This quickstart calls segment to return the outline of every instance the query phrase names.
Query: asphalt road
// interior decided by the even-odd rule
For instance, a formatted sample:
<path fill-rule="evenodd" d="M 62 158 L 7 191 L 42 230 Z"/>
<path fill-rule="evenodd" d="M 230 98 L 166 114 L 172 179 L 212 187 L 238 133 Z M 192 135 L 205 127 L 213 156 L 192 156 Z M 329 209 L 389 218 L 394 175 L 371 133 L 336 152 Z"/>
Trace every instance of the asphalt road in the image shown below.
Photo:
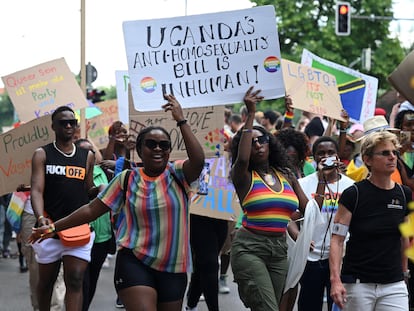
<path fill-rule="evenodd" d="M 32 310 L 30 302 L 29 292 L 28 273 L 20 273 L 18 259 L 12 258 L 5 259 L 0 256 L 0 311 L 27 311 Z M 109 260 L 109 267 L 102 269 L 95 296 L 90 309 L 92 311 L 105 311 L 122 310 L 115 307 L 116 294 L 113 285 L 113 273 L 115 258 Z M 231 291 L 229 294 L 220 294 L 219 299 L 220 311 L 240 311 L 247 310 L 239 298 L 237 290 L 237 286 L 232 280 L 231 268 L 229 271 L 228 284 Z M 198 311 L 208 311 L 205 302 L 200 301 L 198 305 Z M 11 245 L 12 249 L 12 253 L 16 253 L 16 241 L 12 240 Z M 323 310 L 327 310 L 325 305 Z M 297 311 L 296 306 L 293 311 Z"/>

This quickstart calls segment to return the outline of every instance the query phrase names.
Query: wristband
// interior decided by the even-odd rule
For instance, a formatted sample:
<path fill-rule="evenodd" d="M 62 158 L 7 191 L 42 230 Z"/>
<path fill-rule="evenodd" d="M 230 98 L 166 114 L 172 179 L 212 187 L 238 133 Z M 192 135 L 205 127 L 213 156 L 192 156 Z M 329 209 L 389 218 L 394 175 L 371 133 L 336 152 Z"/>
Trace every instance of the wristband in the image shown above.
<path fill-rule="evenodd" d="M 284 115 L 284 121 L 285 123 L 289 123 L 292 122 L 292 121 L 294 117 L 294 113 L 292 112 L 286 111 Z"/>
<path fill-rule="evenodd" d="M 37 220 L 39 221 L 44 218 L 46 218 L 42 215 L 40 215 Z"/>
<path fill-rule="evenodd" d="M 179 127 L 187 123 L 187 119 L 182 119 L 184 120 L 177 121 L 177 127 Z"/>
<path fill-rule="evenodd" d="M 252 129 L 244 129 L 243 128 L 242 133 L 251 133 L 252 131 Z"/>

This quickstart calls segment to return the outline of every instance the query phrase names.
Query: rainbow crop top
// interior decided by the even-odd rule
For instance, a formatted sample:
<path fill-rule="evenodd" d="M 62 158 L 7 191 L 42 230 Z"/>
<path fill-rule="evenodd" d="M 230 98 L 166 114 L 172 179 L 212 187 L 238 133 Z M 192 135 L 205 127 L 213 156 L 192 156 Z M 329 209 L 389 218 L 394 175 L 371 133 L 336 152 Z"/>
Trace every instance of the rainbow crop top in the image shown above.
<path fill-rule="evenodd" d="M 291 215 L 299 206 L 299 201 L 293 189 L 286 179 L 280 174 L 276 172 L 276 174 L 280 181 L 282 186 L 281 190 L 277 192 L 273 190 L 267 185 L 256 171 L 252 171 L 252 181 L 250 189 L 242 203 L 243 213 L 244 213 L 242 223 L 244 227 L 259 230 L 270 232 L 280 232 L 284 233 Z"/>

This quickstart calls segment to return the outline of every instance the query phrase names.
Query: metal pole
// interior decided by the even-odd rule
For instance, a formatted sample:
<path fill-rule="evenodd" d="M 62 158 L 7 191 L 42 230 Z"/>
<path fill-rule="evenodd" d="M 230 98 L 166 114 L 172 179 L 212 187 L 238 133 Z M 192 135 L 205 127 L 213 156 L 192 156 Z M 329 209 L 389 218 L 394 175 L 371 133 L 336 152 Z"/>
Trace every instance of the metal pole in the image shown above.
<path fill-rule="evenodd" d="M 80 59 L 81 65 L 80 63 L 81 71 L 80 69 L 81 75 L 81 89 L 86 98 L 86 79 L 85 56 L 85 1 L 87 0 L 81 0 L 81 55 Z M 86 128 L 85 109 L 80 109 L 80 123 L 81 137 L 87 137 L 86 132 Z"/>

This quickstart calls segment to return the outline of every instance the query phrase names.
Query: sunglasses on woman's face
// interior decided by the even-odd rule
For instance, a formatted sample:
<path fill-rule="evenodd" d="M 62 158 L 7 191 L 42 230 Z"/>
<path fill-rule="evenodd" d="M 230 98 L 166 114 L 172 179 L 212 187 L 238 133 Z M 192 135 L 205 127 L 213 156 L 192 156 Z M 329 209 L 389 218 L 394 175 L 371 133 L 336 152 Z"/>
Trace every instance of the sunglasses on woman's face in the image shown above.
<path fill-rule="evenodd" d="M 57 120 L 58 125 L 62 127 L 67 127 L 68 123 L 71 127 L 76 127 L 78 123 L 77 119 L 69 119 L 65 120 Z"/>
<path fill-rule="evenodd" d="M 167 140 L 156 141 L 156 140 L 151 139 L 147 139 L 145 140 L 144 141 L 144 145 L 150 149 L 154 150 L 157 146 L 164 151 L 171 149 L 171 142 Z"/>
<path fill-rule="evenodd" d="M 252 139 L 252 146 L 253 146 L 257 143 L 261 144 L 259 145 L 268 144 L 269 142 L 269 136 L 267 135 L 263 135 L 253 138 Z"/>
<path fill-rule="evenodd" d="M 385 157 L 389 157 L 392 153 L 393 156 L 399 156 L 399 151 L 397 150 L 384 150 L 380 152 L 374 152 L 373 155 L 381 156 Z"/>

